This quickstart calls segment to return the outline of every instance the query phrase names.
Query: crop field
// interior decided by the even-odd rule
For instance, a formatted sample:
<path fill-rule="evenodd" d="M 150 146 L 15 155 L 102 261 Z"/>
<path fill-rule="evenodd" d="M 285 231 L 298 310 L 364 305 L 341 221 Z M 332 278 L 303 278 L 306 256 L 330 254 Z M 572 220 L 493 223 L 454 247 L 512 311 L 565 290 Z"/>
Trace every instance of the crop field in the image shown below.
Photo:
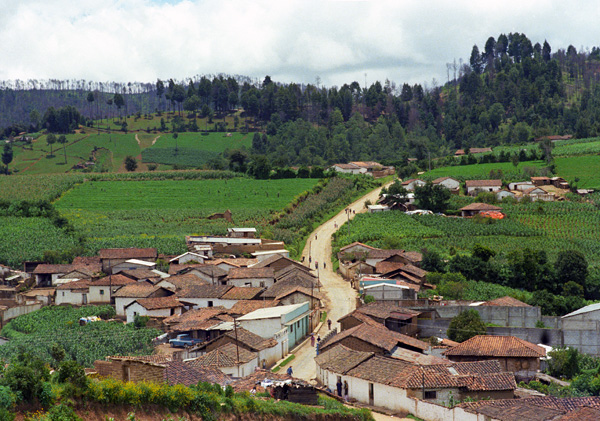
<path fill-rule="evenodd" d="M 418 251 L 424 248 L 435 250 L 446 257 L 452 247 L 458 251 L 470 251 L 473 245 L 477 243 L 487 246 L 499 253 L 506 254 L 516 249 L 530 248 L 536 250 L 546 250 L 552 261 L 561 250 L 580 250 L 586 257 L 591 266 L 600 268 L 600 211 L 591 203 L 559 202 L 509 205 L 504 203 L 502 206 L 508 217 L 491 224 L 481 224 L 472 219 L 445 217 L 432 215 L 416 216 L 409 216 L 399 212 L 388 212 L 358 215 L 350 224 L 350 235 L 346 224 L 335 235 L 334 247 L 340 247 L 358 241 L 378 247 L 387 248 L 397 248 Z"/>
<path fill-rule="evenodd" d="M 86 246 L 91 254 L 104 247 L 157 247 L 160 252 L 172 254 L 179 253 L 185 250 L 184 235 L 224 234 L 231 224 L 224 220 L 206 220 L 209 214 L 231 210 L 234 224 L 256 226 L 260 231 L 272 218 L 272 214 L 285 208 L 297 195 L 313 188 L 319 180 L 313 179 L 258 180 L 242 178 L 220 180 L 162 180 L 129 182 L 111 181 L 91 181 L 80 185 L 66 193 L 54 205 L 74 225 L 77 231 L 87 238 Z"/>
<path fill-rule="evenodd" d="M 578 180 L 576 183 L 579 188 L 591 188 L 600 190 L 600 155 L 589 155 L 585 156 L 559 157 L 555 158 L 556 173 L 571 183 L 575 182 L 577 178 Z"/>
<path fill-rule="evenodd" d="M 516 168 L 511 162 L 497 163 L 490 163 L 456 166 L 452 166 L 436 168 L 424 174 L 422 178 L 433 179 L 440 177 L 453 177 L 461 181 L 469 179 L 488 179 L 491 170 L 501 170 L 504 174 L 504 179 L 509 180 L 520 180 L 528 177 L 524 176 L 524 167 L 534 167 L 538 170 L 546 166 L 545 161 L 526 161 L 519 163 Z"/>
<path fill-rule="evenodd" d="M 41 260 L 45 250 L 63 250 L 72 248 L 78 245 L 76 238 L 51 224 L 50 220 L 46 218 L 24 218 L 23 217 L 0 217 L 0 262 L 16 267 L 21 267 L 23 261 L 28 260 Z"/>
<path fill-rule="evenodd" d="M 46 307 L 40 310 L 18 317 L 7 324 L 1 331 L 2 336 L 7 337 L 11 340 L 0 348 L 0 357 L 8 359 L 17 354 L 22 347 L 34 356 L 42 359 L 47 363 L 54 362 L 49 351 L 55 342 L 64 348 L 67 360 L 73 359 L 85 367 L 92 367 L 95 360 L 102 359 L 110 355 L 142 355 L 152 353 L 151 339 L 163 333 L 155 329 L 145 328 L 137 329 L 131 324 L 127 325 L 119 321 L 98 321 L 80 327 L 79 322 L 79 317 L 95 316 L 114 317 L 114 309 L 110 306 L 87 306 L 79 308 L 60 306 Z"/>
<path fill-rule="evenodd" d="M 250 148 L 252 141 L 252 134 L 231 133 L 231 137 L 223 133 L 209 133 L 206 135 L 199 133 L 183 133 L 178 135 L 177 139 L 173 138 L 172 134 L 167 134 L 160 136 L 154 144 L 142 152 L 142 161 L 145 163 L 157 163 L 171 165 L 177 165 L 189 167 L 200 167 L 216 157 L 227 149 L 246 148 Z"/>

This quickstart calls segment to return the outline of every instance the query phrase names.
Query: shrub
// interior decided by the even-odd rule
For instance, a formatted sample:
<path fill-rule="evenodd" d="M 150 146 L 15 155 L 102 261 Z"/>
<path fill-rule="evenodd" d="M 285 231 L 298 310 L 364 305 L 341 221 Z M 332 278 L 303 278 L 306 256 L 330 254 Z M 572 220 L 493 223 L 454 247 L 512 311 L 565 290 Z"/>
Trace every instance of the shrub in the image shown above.
<path fill-rule="evenodd" d="M 478 335 L 484 335 L 486 332 L 486 327 L 481 319 L 479 314 L 476 310 L 470 309 L 462 312 L 451 320 L 447 334 L 450 339 L 457 342 L 462 342 Z"/>

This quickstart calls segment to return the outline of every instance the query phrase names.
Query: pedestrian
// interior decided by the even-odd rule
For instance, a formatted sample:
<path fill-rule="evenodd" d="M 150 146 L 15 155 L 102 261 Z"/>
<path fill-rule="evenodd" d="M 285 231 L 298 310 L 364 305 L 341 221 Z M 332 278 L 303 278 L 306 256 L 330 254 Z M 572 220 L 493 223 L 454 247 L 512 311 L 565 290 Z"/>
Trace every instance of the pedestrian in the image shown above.
<path fill-rule="evenodd" d="M 311 333 L 311 339 L 310 337 L 311 345 L 313 348 L 315 345 L 315 338 L 313 333 Z"/>
<path fill-rule="evenodd" d="M 317 234 L 315 234 L 315 240 L 317 240 Z"/>
<path fill-rule="evenodd" d="M 310 255 L 309 258 L 309 265 L 312 261 L 312 259 Z"/>
<path fill-rule="evenodd" d="M 341 379 L 338 379 L 336 385 L 337 391 L 337 395 L 341 397 L 342 395 L 342 384 Z"/>
<path fill-rule="evenodd" d="M 329 331 L 330 329 L 331 331 L 331 327 L 332 323 L 331 319 L 328 319 L 327 322 Z"/>
<path fill-rule="evenodd" d="M 253 386 L 253 387 L 250 392 L 250 393 L 252 396 L 256 395 L 256 386 Z"/>
<path fill-rule="evenodd" d="M 326 269 L 326 262 L 323 263 L 323 268 Z"/>
<path fill-rule="evenodd" d="M 319 262 L 315 261 L 315 267 L 318 271 L 318 263 Z"/>
<path fill-rule="evenodd" d="M 349 397 L 349 389 L 347 381 L 344 381 L 344 400 L 347 401 L 348 401 Z"/>
<path fill-rule="evenodd" d="M 290 376 L 294 375 L 293 374 L 293 370 L 291 365 L 287 370 L 287 374 Z"/>
<path fill-rule="evenodd" d="M 319 334 L 317 337 L 317 344 L 320 344 L 321 339 Z"/>
<path fill-rule="evenodd" d="M 305 256 L 302 256 L 301 262 L 304 263 L 305 259 Z"/>

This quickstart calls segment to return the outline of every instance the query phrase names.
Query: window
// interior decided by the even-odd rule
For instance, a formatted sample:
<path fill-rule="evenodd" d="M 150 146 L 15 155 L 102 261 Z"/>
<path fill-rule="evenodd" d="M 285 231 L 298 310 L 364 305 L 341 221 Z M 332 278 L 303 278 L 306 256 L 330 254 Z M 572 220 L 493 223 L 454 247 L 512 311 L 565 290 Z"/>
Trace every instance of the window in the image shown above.
<path fill-rule="evenodd" d="M 102 289 L 99 290 L 100 295 L 104 295 L 104 290 Z"/>
<path fill-rule="evenodd" d="M 207 307 L 208 306 L 209 307 L 213 307 L 213 301 L 208 301 Z"/>
<path fill-rule="evenodd" d="M 424 399 L 437 399 L 437 392 L 435 391 L 425 391 L 424 394 Z"/>
<path fill-rule="evenodd" d="M 265 287 L 265 282 L 264 281 L 260 281 L 259 285 L 261 286 L 259 287 Z"/>
<path fill-rule="evenodd" d="M 290 326 L 290 333 L 293 333 L 294 329 L 294 325 L 292 323 Z"/>
<path fill-rule="evenodd" d="M 62 294 L 63 298 L 65 296 L 65 292 L 63 290 Z"/>

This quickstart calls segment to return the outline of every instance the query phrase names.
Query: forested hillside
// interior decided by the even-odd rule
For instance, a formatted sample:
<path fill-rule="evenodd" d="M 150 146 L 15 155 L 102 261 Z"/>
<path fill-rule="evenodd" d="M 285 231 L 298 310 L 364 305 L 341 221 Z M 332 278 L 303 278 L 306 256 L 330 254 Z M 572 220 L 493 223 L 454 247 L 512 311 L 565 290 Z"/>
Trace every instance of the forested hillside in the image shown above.
<path fill-rule="evenodd" d="M 221 117 L 241 109 L 246 123 L 229 129 L 264 131 L 269 137 L 259 137 L 253 144 L 253 153 L 267 155 L 274 166 L 299 165 L 321 165 L 352 160 L 380 160 L 385 163 L 404 162 L 408 156 L 420 159 L 447 155 L 456 149 L 525 142 L 544 135 L 571 134 L 577 137 L 596 136 L 600 131 L 600 48 L 580 52 L 572 46 L 555 50 L 546 42 L 532 42 L 524 34 L 512 33 L 489 38 L 480 48 L 474 45 L 468 63 L 461 61 L 447 64 L 447 79 L 442 87 L 433 82 L 430 86 L 375 82 L 366 88 L 355 81 L 339 87 L 275 83 L 268 75 L 260 83 L 245 77 L 224 75 L 195 77 L 184 81 L 157 81 L 153 83 L 99 83 L 87 81 L 16 81 L 0 83 L 0 126 L 5 128 L 4 137 L 24 131 L 38 131 L 42 129 L 58 132 L 70 131 L 77 124 L 87 124 L 121 116 L 171 110 L 185 117 L 176 131 L 199 131 L 195 117 Z"/>

